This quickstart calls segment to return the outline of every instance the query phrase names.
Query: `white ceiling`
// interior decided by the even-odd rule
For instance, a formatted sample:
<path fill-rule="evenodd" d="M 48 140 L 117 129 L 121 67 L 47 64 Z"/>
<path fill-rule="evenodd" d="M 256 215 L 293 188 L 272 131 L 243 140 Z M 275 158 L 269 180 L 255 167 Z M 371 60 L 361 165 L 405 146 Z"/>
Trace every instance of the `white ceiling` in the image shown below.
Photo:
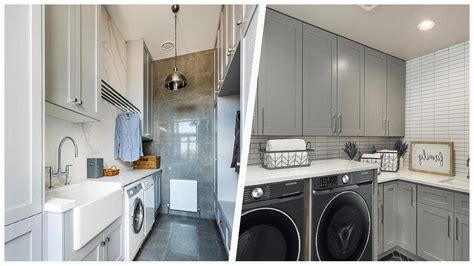
<path fill-rule="evenodd" d="M 368 12 L 356 5 L 269 5 L 268 7 L 289 15 L 311 24 L 392 55 L 407 60 L 465 41 L 469 39 L 469 5 L 380 5 Z M 437 24 L 432 30 L 424 32 L 417 30 L 418 23 L 426 19 L 431 19 Z"/>
<path fill-rule="evenodd" d="M 154 60 L 166 58 L 174 56 L 174 50 L 168 51 L 161 50 L 161 44 L 166 41 L 174 41 L 174 15 L 171 10 L 171 5 L 107 5 L 106 7 L 112 19 L 122 34 L 125 40 L 129 41 L 143 38 Z M 178 55 L 186 54 L 190 53 L 214 48 L 220 13 L 221 5 L 180 5 L 177 22 L 177 41 Z"/>

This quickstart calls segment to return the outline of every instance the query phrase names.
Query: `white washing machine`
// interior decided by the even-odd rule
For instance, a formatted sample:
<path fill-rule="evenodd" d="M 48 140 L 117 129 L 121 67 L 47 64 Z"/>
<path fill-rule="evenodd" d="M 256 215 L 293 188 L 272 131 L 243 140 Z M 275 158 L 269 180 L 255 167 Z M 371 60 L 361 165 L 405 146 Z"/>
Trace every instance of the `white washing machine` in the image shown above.
<path fill-rule="evenodd" d="M 125 214 L 124 223 L 124 236 L 125 240 L 124 251 L 124 257 L 125 261 L 132 261 L 137 253 L 144 239 L 144 223 L 145 217 L 144 194 L 143 188 L 141 182 L 137 182 L 125 187 L 125 191 L 124 210 Z"/>
<path fill-rule="evenodd" d="M 144 237 L 146 237 L 151 230 L 155 220 L 155 187 L 154 180 L 153 176 L 149 176 L 151 177 L 144 178 L 142 182 L 142 184 L 144 192 L 144 205 L 145 211 L 144 232 Z"/>

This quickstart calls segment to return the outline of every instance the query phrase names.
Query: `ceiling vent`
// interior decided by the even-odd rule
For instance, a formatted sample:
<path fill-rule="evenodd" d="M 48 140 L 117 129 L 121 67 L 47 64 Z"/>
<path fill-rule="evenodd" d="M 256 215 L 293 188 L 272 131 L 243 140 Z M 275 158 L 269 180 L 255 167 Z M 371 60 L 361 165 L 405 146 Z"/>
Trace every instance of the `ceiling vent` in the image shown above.
<path fill-rule="evenodd" d="M 367 12 L 370 12 L 371 11 L 379 5 L 359 5 L 359 7 L 360 7 Z"/>

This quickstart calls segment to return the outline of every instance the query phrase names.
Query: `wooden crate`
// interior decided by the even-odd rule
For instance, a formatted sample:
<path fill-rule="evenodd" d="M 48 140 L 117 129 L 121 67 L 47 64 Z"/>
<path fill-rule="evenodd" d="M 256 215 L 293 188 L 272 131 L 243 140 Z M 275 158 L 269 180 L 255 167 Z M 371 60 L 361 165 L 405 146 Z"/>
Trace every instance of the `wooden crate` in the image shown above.
<path fill-rule="evenodd" d="M 160 157 L 158 156 L 141 156 L 140 159 L 134 162 L 134 169 L 155 169 L 160 168 Z"/>

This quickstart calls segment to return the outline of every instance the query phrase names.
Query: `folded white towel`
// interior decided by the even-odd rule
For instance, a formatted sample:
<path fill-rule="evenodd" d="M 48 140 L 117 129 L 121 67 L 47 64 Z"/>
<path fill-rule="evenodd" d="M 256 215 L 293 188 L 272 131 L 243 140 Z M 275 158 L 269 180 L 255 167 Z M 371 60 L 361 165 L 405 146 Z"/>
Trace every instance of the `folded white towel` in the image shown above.
<path fill-rule="evenodd" d="M 273 140 L 268 140 L 266 144 L 266 150 L 269 151 L 281 151 L 300 150 L 306 150 L 306 144 L 304 140 L 302 139 L 271 139 Z"/>

